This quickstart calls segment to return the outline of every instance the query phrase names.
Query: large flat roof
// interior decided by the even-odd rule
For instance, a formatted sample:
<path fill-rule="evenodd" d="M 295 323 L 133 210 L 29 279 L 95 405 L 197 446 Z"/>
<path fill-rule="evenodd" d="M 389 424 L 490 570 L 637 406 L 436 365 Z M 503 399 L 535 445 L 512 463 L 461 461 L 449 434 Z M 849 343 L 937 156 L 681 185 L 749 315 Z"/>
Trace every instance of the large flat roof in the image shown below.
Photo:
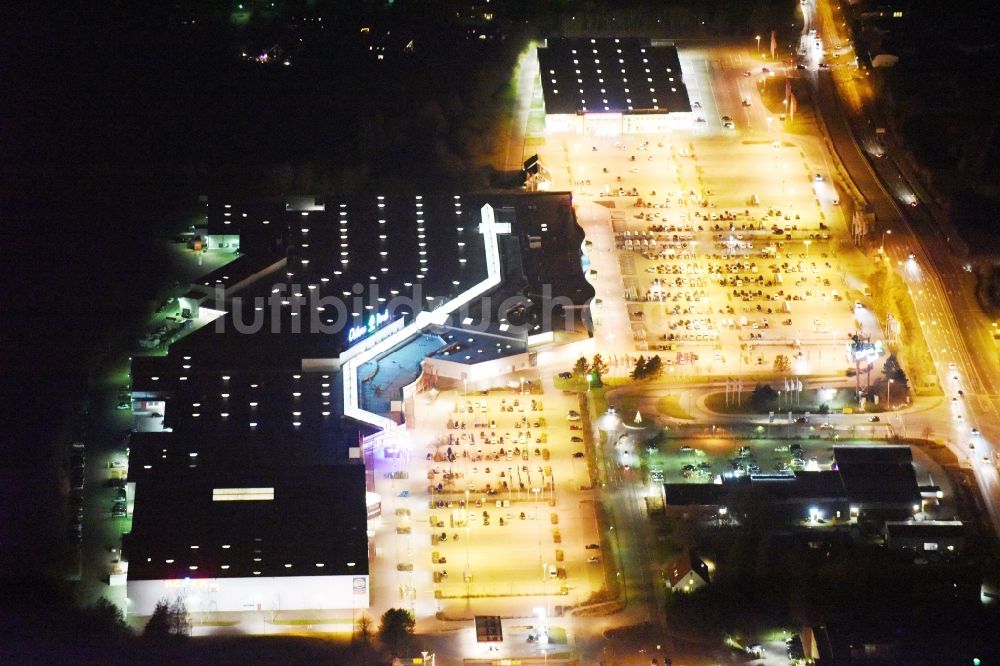
<path fill-rule="evenodd" d="M 583 233 L 575 223 L 569 192 L 513 196 L 487 193 L 468 197 L 373 198 L 353 203 L 326 203 L 321 210 L 278 210 L 265 226 L 274 233 L 261 252 L 281 247 L 288 264 L 256 279 L 217 307 L 230 313 L 173 344 L 165 356 L 134 359 L 132 370 L 134 392 L 160 394 L 166 399 L 164 425 L 173 432 L 136 436 L 130 456 L 130 479 L 136 483 L 136 507 L 129 547 L 131 579 L 207 576 L 289 575 L 367 572 L 363 466 L 333 466 L 369 427 L 344 419 L 344 378 L 335 362 L 303 370 L 303 359 L 336 359 L 353 341 L 348 330 L 389 309 L 392 297 L 410 297 L 410 313 L 437 301 L 447 301 L 484 282 L 488 273 L 486 243 L 480 229 L 480 208 L 489 201 L 499 206 L 501 284 L 474 302 L 471 311 L 482 320 L 504 322 L 497 295 L 521 295 L 531 332 L 548 325 L 540 310 L 546 298 L 564 296 L 572 303 L 586 303 L 592 295 L 579 260 Z M 447 334 L 477 338 L 494 355 L 524 350 L 528 332 L 509 342 L 488 333 L 470 334 L 461 329 L 468 313 L 457 313 Z M 273 499 L 229 502 L 212 501 L 212 491 L 221 487 L 273 488 Z M 430 335 L 410 337 L 411 350 L 384 359 L 416 366 L 437 347 Z M 314 328 L 314 320 L 339 315 L 330 300 L 343 304 L 347 326 Z M 555 288 L 546 291 L 540 281 L 551 278 Z M 250 324 L 259 316 L 264 324 L 256 331 Z M 407 378 L 408 367 L 391 376 Z M 247 557 L 262 549 L 266 556 Z"/>
<path fill-rule="evenodd" d="M 798 471 L 791 476 L 781 477 L 766 475 L 726 479 L 720 484 L 664 483 L 666 503 L 677 506 L 692 505 L 713 505 L 724 501 L 731 490 L 738 487 L 759 488 L 768 494 L 773 501 L 791 503 L 826 500 L 865 504 L 880 504 L 904 507 L 920 503 L 920 494 L 912 462 L 873 462 L 869 463 L 841 463 L 838 470 L 822 471 Z M 908 447 L 869 446 L 857 448 L 866 450 L 856 454 L 868 460 L 902 460 L 911 454 Z"/>
<path fill-rule="evenodd" d="M 580 259 L 583 233 L 575 221 L 570 192 L 397 198 L 375 197 L 344 203 L 328 203 L 322 211 L 278 211 L 270 221 L 275 243 L 281 244 L 288 265 L 260 277 L 221 304 L 212 295 L 204 305 L 228 311 L 219 320 L 188 335 L 170 347 L 171 358 L 193 357 L 200 371 L 233 372 L 253 357 L 256 371 L 292 372 L 300 368 L 302 358 L 335 358 L 351 344 L 349 329 L 364 325 L 373 313 L 394 307 L 394 314 L 411 320 L 413 311 L 449 300 L 484 279 L 486 274 L 484 240 L 478 230 L 480 209 L 487 202 L 494 206 L 497 222 L 510 228 L 498 236 L 503 282 L 484 298 L 475 300 L 450 320 L 450 325 L 460 329 L 469 318 L 480 331 L 511 335 L 500 328 L 505 324 L 529 323 L 527 335 L 570 325 L 561 316 L 545 317 L 555 298 L 582 307 L 593 297 L 593 289 L 586 281 Z M 267 248 L 225 267 L 198 281 L 203 288 L 232 284 L 273 263 L 275 255 Z M 176 385 L 182 364 L 141 361 L 134 367 L 135 387 L 150 390 L 150 376 L 160 376 L 159 387 Z M 499 307 L 520 298 L 523 304 L 515 313 Z"/>
<path fill-rule="evenodd" d="M 653 42 L 647 39 L 629 38 L 565 38 L 548 40 L 538 51 L 539 68 L 547 114 L 604 113 L 662 113 L 691 112 L 687 89 L 683 80 L 677 49 L 673 44 Z"/>
<path fill-rule="evenodd" d="M 179 476 L 170 472 L 137 482 L 132 530 L 124 542 L 129 563 L 128 580 L 140 580 L 368 574 L 367 511 L 365 505 L 365 470 L 361 464 L 293 467 L 212 469 L 203 465 Z"/>
<path fill-rule="evenodd" d="M 432 354 L 436 358 L 447 360 L 462 364 L 474 364 L 526 352 L 528 347 L 526 341 L 522 339 L 458 328 L 446 328 L 439 333 L 445 343 L 444 347 Z"/>
<path fill-rule="evenodd" d="M 885 524 L 886 535 L 890 537 L 921 538 L 933 539 L 938 538 L 960 538 L 965 536 L 964 524 L 960 521 L 890 521 Z"/>
<path fill-rule="evenodd" d="M 912 451 L 908 445 L 855 444 L 834 446 L 834 459 L 838 465 L 849 464 L 907 464 L 912 462 Z"/>

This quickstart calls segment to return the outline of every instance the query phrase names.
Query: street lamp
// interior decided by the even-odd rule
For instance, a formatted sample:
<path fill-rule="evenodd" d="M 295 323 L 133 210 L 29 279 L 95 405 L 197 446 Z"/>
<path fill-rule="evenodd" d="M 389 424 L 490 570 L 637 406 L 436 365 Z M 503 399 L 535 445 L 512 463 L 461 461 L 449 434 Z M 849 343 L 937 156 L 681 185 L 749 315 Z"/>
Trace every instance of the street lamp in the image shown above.
<path fill-rule="evenodd" d="M 760 57 L 760 43 L 761 37 L 758 33 L 758 35 L 756 35 L 756 39 L 757 47 L 758 57 Z"/>
<path fill-rule="evenodd" d="M 888 379 L 887 386 L 887 399 L 886 397 L 887 405 L 891 402 L 891 386 L 894 382 L 894 380 L 892 379 Z"/>
<path fill-rule="evenodd" d="M 887 234 L 891 235 L 892 232 L 891 229 L 885 229 L 882 234 L 882 240 L 880 248 L 880 254 L 884 254 L 884 250 L 885 238 Z"/>
<path fill-rule="evenodd" d="M 808 256 L 809 252 L 809 245 L 810 247 L 812 241 L 810 239 L 806 239 L 803 241 L 806 249 L 806 256 Z"/>

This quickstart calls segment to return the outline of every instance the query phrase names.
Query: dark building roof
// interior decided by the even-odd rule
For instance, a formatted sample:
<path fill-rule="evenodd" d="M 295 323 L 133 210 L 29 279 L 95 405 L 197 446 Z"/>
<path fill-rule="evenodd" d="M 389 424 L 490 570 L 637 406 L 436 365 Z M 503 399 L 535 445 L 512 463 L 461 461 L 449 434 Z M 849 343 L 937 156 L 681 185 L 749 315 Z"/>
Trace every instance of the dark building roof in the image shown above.
<path fill-rule="evenodd" d="M 213 235 L 239 235 L 241 253 L 256 253 L 262 250 L 274 250 L 274 238 L 280 238 L 281 230 L 278 217 L 284 209 L 284 203 L 277 200 L 241 201 L 212 196 L 205 204 L 204 234 Z"/>
<path fill-rule="evenodd" d="M 912 462 L 912 453 L 909 446 L 903 445 L 859 445 L 854 444 L 834 446 L 834 459 L 837 465 L 848 464 L 908 464 Z"/>
<path fill-rule="evenodd" d="M 129 562 L 128 580 L 148 580 L 189 578 L 215 578 L 368 574 L 367 512 L 365 505 L 365 470 L 361 464 L 297 467 L 213 469 L 203 465 L 179 474 L 168 471 L 156 478 L 142 479 L 136 486 L 136 500 L 131 533 L 126 536 L 125 547 Z M 228 489 L 257 489 L 262 499 L 223 501 L 217 498 Z"/>
<path fill-rule="evenodd" d="M 912 505 L 920 503 L 920 494 L 910 448 L 904 445 L 845 445 L 834 447 L 834 461 L 842 480 L 847 498 L 852 503 Z"/>
<path fill-rule="evenodd" d="M 707 583 L 710 579 L 708 567 L 706 563 L 693 552 L 689 547 L 685 546 L 680 554 L 667 566 L 667 573 L 670 585 L 672 587 L 676 586 L 684 576 L 693 571 Z"/>
<path fill-rule="evenodd" d="M 721 484 L 693 483 L 666 483 L 664 487 L 666 505 L 681 506 L 696 505 L 708 506 L 720 504 L 729 492 L 729 488 Z"/>
<path fill-rule="evenodd" d="M 751 477 L 750 487 L 761 489 L 770 495 L 775 501 L 805 501 L 827 499 L 836 501 L 844 498 L 844 488 L 838 473 L 831 471 L 798 471 L 792 477 L 779 478 L 767 477 L 763 478 Z"/>
<path fill-rule="evenodd" d="M 677 48 L 672 44 L 651 43 L 648 39 L 626 38 L 569 38 L 549 40 L 538 51 L 539 66 L 547 114 L 573 114 L 578 112 L 659 113 L 692 111 L 687 90 L 683 80 Z"/>
<path fill-rule="evenodd" d="M 841 464 L 839 473 L 842 480 L 847 498 L 851 503 L 866 504 L 920 505 L 921 496 L 912 464 L 906 464 Z"/>
<path fill-rule="evenodd" d="M 451 325 L 460 329 L 469 318 L 476 328 L 514 338 L 577 325 L 558 308 L 549 318 L 552 304 L 586 305 L 595 293 L 583 275 L 580 250 L 584 234 L 575 221 L 569 192 L 510 195 L 486 193 L 462 197 L 378 198 L 329 204 L 321 211 L 280 211 L 269 221 L 283 244 L 287 265 L 260 278 L 220 305 L 212 295 L 204 306 L 232 310 L 217 321 L 184 337 L 170 347 L 170 361 L 138 361 L 132 369 L 137 390 L 151 390 L 151 376 L 159 376 L 157 387 L 176 388 L 185 356 L 193 357 L 196 369 L 221 374 L 236 373 L 252 357 L 255 372 L 297 372 L 303 358 L 336 358 L 350 343 L 348 329 L 363 324 L 373 312 L 389 310 L 390 319 L 407 316 L 431 302 L 449 299 L 483 280 L 487 274 L 483 236 L 478 231 L 482 204 L 492 204 L 498 224 L 510 224 L 510 232 L 499 235 L 503 283 L 484 298 L 473 302 L 452 317 Z M 207 289 L 217 284 L 232 285 L 274 261 L 269 249 L 264 258 L 248 255 L 202 279 L 198 285 Z M 504 323 L 519 326 L 520 335 L 498 329 Z"/>
<path fill-rule="evenodd" d="M 835 447 L 835 459 L 839 469 L 813 472 L 803 471 L 795 472 L 794 476 L 758 475 L 733 479 L 724 478 L 722 484 L 664 484 L 665 501 L 669 505 L 715 505 L 724 502 L 730 490 L 741 486 L 761 489 L 777 502 L 839 501 L 868 506 L 881 505 L 903 509 L 920 503 L 921 497 L 909 446 L 866 446 Z"/>
<path fill-rule="evenodd" d="M 284 248 L 276 247 L 249 253 L 243 253 L 237 258 L 223 266 L 200 278 L 196 288 L 199 294 L 208 292 L 209 298 L 204 303 L 205 307 L 224 309 L 225 298 L 234 294 L 233 287 L 274 265 L 285 257 Z M 216 295 L 217 288 L 223 290 Z"/>
<path fill-rule="evenodd" d="M 445 342 L 445 346 L 431 355 L 436 358 L 463 364 L 474 364 L 526 352 L 528 347 L 526 341 L 523 337 L 509 337 L 498 334 L 484 333 L 454 328 L 434 327 L 435 331 L 442 329 L 439 334 Z"/>
<path fill-rule="evenodd" d="M 898 538 L 917 539 L 957 539 L 965 536 L 964 524 L 960 521 L 911 521 L 901 522 L 891 521 L 885 523 L 885 531 L 888 539 Z"/>
<path fill-rule="evenodd" d="M 342 419 L 343 381 L 340 372 L 303 372 L 297 367 L 273 369 L 274 359 L 256 349 L 250 352 L 242 366 L 236 362 L 220 367 L 201 356 L 169 355 L 165 357 L 142 357 L 135 359 L 141 373 L 160 373 L 148 375 L 134 373 L 141 385 L 156 388 L 167 395 L 164 423 L 195 450 L 224 447 L 231 441 L 238 445 L 266 441 L 287 452 L 301 450 L 313 460 L 327 462 L 343 458 L 347 447 L 356 446 L 359 431 L 366 435 L 370 429 Z M 142 454 L 142 450 L 133 447 L 133 456 Z"/>

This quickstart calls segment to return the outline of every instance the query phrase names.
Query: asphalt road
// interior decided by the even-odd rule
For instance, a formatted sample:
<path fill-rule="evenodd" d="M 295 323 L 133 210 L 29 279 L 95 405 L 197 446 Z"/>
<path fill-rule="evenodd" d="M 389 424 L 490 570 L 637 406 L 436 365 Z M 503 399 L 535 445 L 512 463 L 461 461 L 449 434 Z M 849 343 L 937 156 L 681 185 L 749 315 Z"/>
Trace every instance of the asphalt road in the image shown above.
<path fill-rule="evenodd" d="M 947 439 L 960 459 L 968 459 L 975 470 L 996 532 L 1000 535 L 1000 478 L 994 463 L 1000 435 L 1000 411 L 997 400 L 1000 371 L 997 364 L 997 351 L 988 323 L 975 300 L 972 282 L 962 268 L 964 260 L 955 254 L 965 249 L 935 217 L 936 205 L 911 174 L 900 152 L 880 142 L 876 122 L 866 110 L 875 106 L 864 106 L 866 82 L 851 67 L 839 64 L 828 70 L 810 70 L 818 105 L 830 139 L 848 175 L 875 214 L 881 229 L 890 232 L 883 236 L 887 255 L 908 286 L 942 387 L 948 397 L 964 391 L 963 408 L 953 410 L 952 431 Z M 847 41 L 846 33 L 827 0 L 818 1 L 819 32 L 825 42 Z M 853 114 L 844 102 L 862 100 Z M 971 427 L 981 428 L 983 437 L 972 436 Z M 874 157 L 868 158 L 862 151 L 863 147 Z"/>

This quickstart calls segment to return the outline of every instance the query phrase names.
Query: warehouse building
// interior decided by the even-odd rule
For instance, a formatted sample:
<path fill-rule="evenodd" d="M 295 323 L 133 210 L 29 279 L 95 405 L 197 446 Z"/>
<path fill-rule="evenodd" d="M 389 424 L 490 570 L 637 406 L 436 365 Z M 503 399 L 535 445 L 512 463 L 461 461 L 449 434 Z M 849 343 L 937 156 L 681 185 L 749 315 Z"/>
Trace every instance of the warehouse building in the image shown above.
<path fill-rule="evenodd" d="M 896 445 L 850 445 L 834 447 L 833 470 L 754 474 L 740 477 L 724 477 L 721 484 L 664 483 L 665 504 L 669 509 L 684 512 L 685 507 L 699 507 L 714 511 L 730 502 L 735 494 L 752 492 L 791 519 L 819 521 L 864 519 L 899 520 L 910 518 L 921 509 L 922 499 L 909 447 Z"/>
<path fill-rule="evenodd" d="M 124 549 L 128 563 L 127 590 L 130 614 L 149 615 L 159 601 L 181 598 L 190 612 L 272 611 L 309 609 L 342 610 L 368 607 L 368 550 L 364 468 L 359 460 L 346 459 L 339 464 L 325 464 L 311 445 L 266 433 L 239 435 L 217 428 L 135 434 L 131 447 L 128 487 L 134 502 L 131 532 L 125 536 Z"/>
<path fill-rule="evenodd" d="M 331 204 L 320 199 L 297 199 L 282 206 L 218 207 L 219 225 L 240 229 L 240 258 L 200 279 L 180 302 L 193 319 L 210 310 L 219 316 L 176 341 L 165 355 L 136 356 L 132 366 L 134 404 L 157 405 L 139 414 L 140 429 L 131 445 L 129 468 L 132 529 L 125 539 L 129 614 L 148 615 L 161 598 L 183 597 L 191 612 L 324 609 L 348 612 L 369 605 L 367 521 L 380 513 L 363 462 L 385 455 L 403 429 L 405 400 L 425 378 L 473 381 L 511 368 L 534 367 L 537 350 L 590 335 L 586 310 L 593 293 L 581 266 L 582 229 L 577 226 L 569 193 L 385 199 Z"/>
<path fill-rule="evenodd" d="M 538 50 L 539 68 L 545 104 L 546 130 L 551 133 L 572 133 L 588 135 L 612 135 L 642 133 L 665 133 L 690 127 L 693 120 L 691 106 L 676 47 L 672 42 L 632 38 L 566 38 L 546 41 Z"/>

